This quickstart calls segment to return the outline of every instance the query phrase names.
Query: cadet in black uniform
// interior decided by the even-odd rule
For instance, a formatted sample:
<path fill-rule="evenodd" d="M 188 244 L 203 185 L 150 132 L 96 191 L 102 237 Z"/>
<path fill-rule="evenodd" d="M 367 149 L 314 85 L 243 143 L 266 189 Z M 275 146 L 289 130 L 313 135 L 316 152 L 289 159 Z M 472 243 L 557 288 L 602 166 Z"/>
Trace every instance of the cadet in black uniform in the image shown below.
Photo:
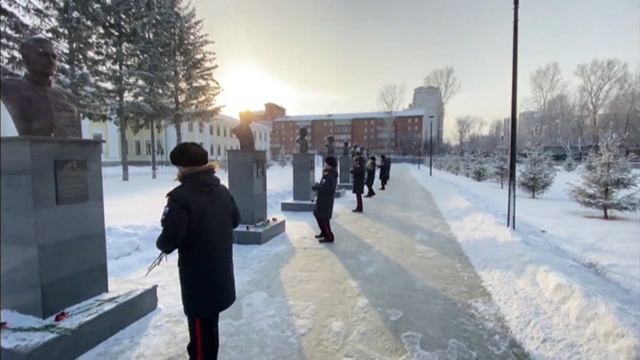
<path fill-rule="evenodd" d="M 218 327 L 219 313 L 231 306 L 236 299 L 232 256 L 233 230 L 240 222 L 239 211 L 231 194 L 215 175 L 214 167 L 208 164 L 208 153 L 197 143 L 181 143 L 170 152 L 171 163 L 179 168 L 178 180 L 182 183 L 167 195 L 168 200 L 162 216 L 162 232 L 155 245 L 164 253 L 168 254 L 177 249 L 179 255 L 178 262 L 181 292 L 184 312 L 188 319 L 190 342 L 187 347 L 189 358 L 201 360 L 217 359 L 219 343 L 218 336 Z"/>

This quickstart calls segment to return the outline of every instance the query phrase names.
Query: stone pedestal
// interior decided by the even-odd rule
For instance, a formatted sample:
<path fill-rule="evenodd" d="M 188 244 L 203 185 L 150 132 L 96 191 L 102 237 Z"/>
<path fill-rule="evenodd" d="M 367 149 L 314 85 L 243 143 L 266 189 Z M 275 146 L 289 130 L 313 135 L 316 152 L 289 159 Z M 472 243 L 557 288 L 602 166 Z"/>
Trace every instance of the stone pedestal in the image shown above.
<path fill-rule="evenodd" d="M 293 155 L 293 201 L 286 201 L 281 203 L 281 209 L 284 211 L 313 211 L 315 205 L 314 201 L 315 197 L 315 193 L 312 189 L 315 182 L 315 154 L 309 153 L 298 153 Z"/>
<path fill-rule="evenodd" d="M 101 168 L 101 142 L 93 140 L 69 139 L 57 139 L 49 137 L 4 137 L 0 139 L 1 219 L 0 229 L 1 283 L 1 307 L 41 318 L 46 318 L 62 310 L 108 291 L 107 266 Z M 109 316 L 104 316 L 101 324 L 93 327 L 94 335 L 102 341 L 112 335 L 113 326 Z M 131 312 L 125 314 L 130 324 L 151 311 L 147 308 L 133 307 Z M 73 349 L 84 352 L 90 348 Z M 154 287 L 152 297 L 156 298 Z"/>
<path fill-rule="evenodd" d="M 352 160 L 351 156 L 347 155 L 341 155 L 339 158 L 339 183 L 342 189 L 342 184 L 352 184 L 351 176 Z"/>
<path fill-rule="evenodd" d="M 100 142 L 87 140 L 55 140 L 51 138 L 39 138 L 13 137 L 1 139 L 1 256 L 2 272 L 1 297 L 2 307 L 38 317 L 45 318 L 69 306 L 83 301 L 108 290 L 106 250 L 102 186 Z"/>
<path fill-rule="evenodd" d="M 229 150 L 227 153 L 228 157 L 228 169 L 229 189 L 237 204 L 241 214 L 241 224 L 234 232 L 235 242 L 239 244 L 262 244 L 285 231 L 285 223 L 267 225 L 267 206 L 266 151 Z"/>

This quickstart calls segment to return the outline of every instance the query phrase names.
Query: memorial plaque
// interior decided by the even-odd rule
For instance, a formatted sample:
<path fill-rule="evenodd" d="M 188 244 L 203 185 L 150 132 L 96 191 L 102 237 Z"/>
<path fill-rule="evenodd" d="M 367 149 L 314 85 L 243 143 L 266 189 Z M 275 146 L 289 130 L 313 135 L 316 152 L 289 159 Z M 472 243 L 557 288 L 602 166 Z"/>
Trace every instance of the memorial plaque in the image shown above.
<path fill-rule="evenodd" d="M 87 201 L 89 189 L 88 185 L 87 162 L 84 160 L 55 160 L 55 167 L 56 197 L 56 203 L 60 205 L 78 203 Z"/>

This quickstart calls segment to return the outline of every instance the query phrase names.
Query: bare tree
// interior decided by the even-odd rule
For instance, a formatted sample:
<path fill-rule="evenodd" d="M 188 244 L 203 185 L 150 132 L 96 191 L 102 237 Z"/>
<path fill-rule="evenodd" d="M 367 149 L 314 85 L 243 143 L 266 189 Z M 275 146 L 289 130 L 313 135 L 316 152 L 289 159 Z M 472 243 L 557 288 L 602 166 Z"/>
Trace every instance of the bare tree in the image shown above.
<path fill-rule="evenodd" d="M 553 62 L 538 68 L 530 75 L 530 83 L 532 94 L 532 103 L 538 113 L 535 126 L 533 128 L 533 135 L 538 141 L 542 141 L 546 126 L 551 119 L 548 109 L 549 101 L 562 92 L 565 86 L 563 82 L 561 71 L 558 63 Z"/>
<path fill-rule="evenodd" d="M 620 140 L 623 148 L 627 148 L 640 145 L 640 67 L 635 74 L 627 73 L 622 76 L 620 80 L 615 94 L 608 105 L 607 110 L 608 115 L 604 119 L 604 127 L 611 129 Z"/>
<path fill-rule="evenodd" d="M 380 91 L 378 97 L 378 105 L 385 114 L 385 136 L 386 142 L 385 146 L 388 154 L 391 149 L 391 140 L 393 132 L 393 122 L 396 114 L 400 109 L 400 108 L 405 101 L 406 91 L 404 86 L 394 83 L 385 85 Z"/>
<path fill-rule="evenodd" d="M 442 133 L 443 129 L 446 106 L 451 98 L 459 92 L 461 85 L 455 74 L 453 67 L 447 66 L 447 67 L 432 70 L 430 74 L 424 78 L 424 86 L 432 86 L 436 87 L 440 90 L 442 101 L 440 105 L 438 117 L 439 123 L 438 130 L 439 132 L 438 139 L 442 138 Z"/>
<path fill-rule="evenodd" d="M 455 132 L 458 142 L 459 149 L 462 154 L 465 148 L 465 142 L 473 135 L 475 135 L 480 132 L 483 126 L 482 120 L 469 116 L 465 116 L 456 118 L 456 128 Z"/>
<path fill-rule="evenodd" d="M 607 59 L 605 60 L 594 60 L 588 64 L 579 64 L 574 74 L 581 80 L 578 90 L 581 100 L 583 108 L 590 122 L 594 145 L 598 143 L 598 118 L 601 112 L 614 95 L 624 78 L 628 72 L 627 64 L 617 59 Z"/>

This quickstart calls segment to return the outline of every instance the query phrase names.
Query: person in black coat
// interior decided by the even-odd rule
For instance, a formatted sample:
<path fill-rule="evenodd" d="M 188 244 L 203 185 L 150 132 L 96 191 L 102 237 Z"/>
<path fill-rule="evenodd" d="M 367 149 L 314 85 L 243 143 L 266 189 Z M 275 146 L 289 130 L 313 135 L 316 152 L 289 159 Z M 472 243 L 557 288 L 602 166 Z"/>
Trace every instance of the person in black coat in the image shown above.
<path fill-rule="evenodd" d="M 377 168 L 376 162 L 376 160 L 375 156 L 370 156 L 368 163 L 367 161 L 366 172 L 366 185 L 368 189 L 368 194 L 364 197 L 372 197 L 376 195 L 376 194 L 373 189 L 373 185 L 375 180 L 376 166 Z"/>
<path fill-rule="evenodd" d="M 313 190 L 317 192 L 317 196 L 315 204 L 314 215 L 320 229 L 320 234 L 315 236 L 317 237 L 321 243 L 326 242 L 334 242 L 335 239 L 330 226 L 330 220 L 332 217 L 338 174 L 336 170 L 337 162 L 336 158 L 332 156 L 328 156 L 324 161 L 325 165 L 321 181 L 313 186 Z"/>
<path fill-rule="evenodd" d="M 381 186 L 380 190 L 385 190 L 386 185 L 389 178 L 389 171 L 390 161 L 385 155 L 381 155 L 381 165 L 379 165 L 380 170 L 379 177 L 381 181 Z"/>
<path fill-rule="evenodd" d="M 351 170 L 352 177 L 353 181 L 353 188 L 352 192 L 356 195 L 357 203 L 357 207 L 352 212 L 363 212 L 363 206 L 362 195 L 364 191 L 365 177 L 365 162 L 364 158 L 358 150 L 353 158 L 353 166 Z"/>
<path fill-rule="evenodd" d="M 208 153 L 197 143 L 181 143 L 170 152 L 171 163 L 179 168 L 178 180 L 182 183 L 167 195 L 167 203 L 162 216 L 162 232 L 156 242 L 157 248 L 167 255 L 178 249 L 178 263 L 183 309 L 188 321 L 190 340 L 187 349 L 190 359 L 217 359 L 219 343 L 218 336 L 218 327 L 219 313 L 230 307 L 236 299 L 232 256 L 233 230 L 240 224 L 240 212 L 231 194 L 215 175 L 215 168 L 208 164 Z"/>

